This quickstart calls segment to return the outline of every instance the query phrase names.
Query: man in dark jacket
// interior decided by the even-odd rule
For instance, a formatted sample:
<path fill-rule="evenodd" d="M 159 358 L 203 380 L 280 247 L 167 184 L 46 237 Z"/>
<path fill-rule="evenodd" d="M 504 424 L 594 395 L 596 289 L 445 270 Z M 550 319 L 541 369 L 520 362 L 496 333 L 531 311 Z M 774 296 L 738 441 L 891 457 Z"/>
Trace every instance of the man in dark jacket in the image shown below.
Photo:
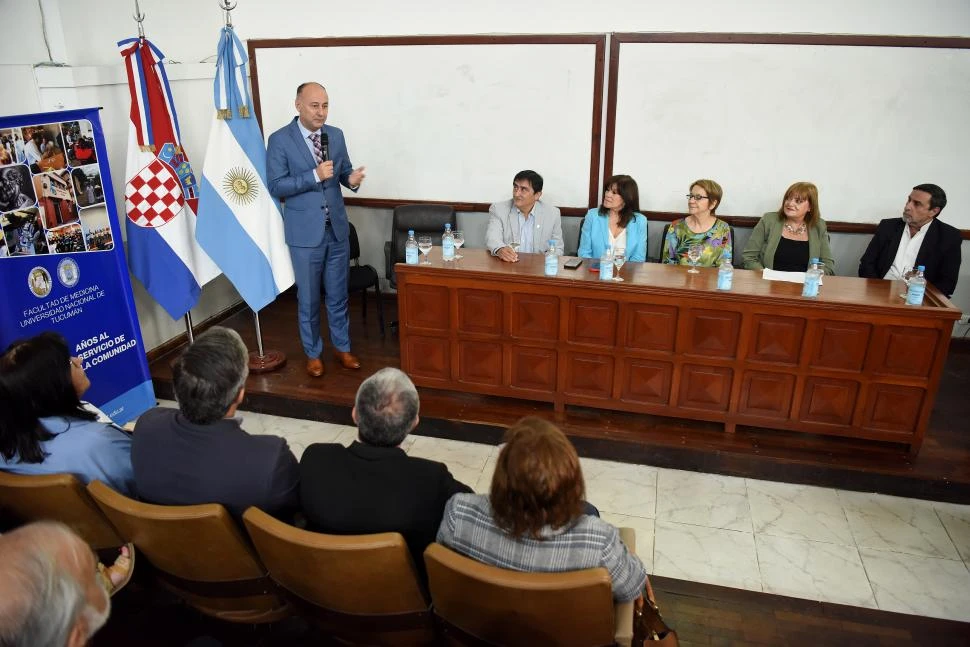
<path fill-rule="evenodd" d="M 138 418 L 133 435 L 131 456 L 137 493 L 143 499 L 156 504 L 181 505 L 221 503 L 237 518 L 251 505 L 271 514 L 285 518 L 298 508 L 299 467 L 284 438 L 271 435 L 250 435 L 242 429 L 242 419 L 234 416 L 245 395 L 245 381 L 248 375 L 248 350 L 236 331 L 217 326 L 197 337 L 173 365 L 173 380 L 179 410 L 157 407 Z"/>
<path fill-rule="evenodd" d="M 408 456 L 399 446 L 419 422 L 419 398 L 415 387 L 406 374 L 395 368 L 385 368 L 366 379 L 358 390 L 352 415 L 359 431 L 358 440 L 346 448 L 338 444 L 314 444 L 307 447 L 300 462 L 301 496 L 302 507 L 309 529 L 332 534 L 367 534 L 383 532 L 400 532 L 405 538 L 419 573 L 424 573 L 423 551 L 435 539 L 446 502 L 457 492 L 471 492 L 471 488 L 455 480 L 444 464 L 426 459 Z"/>
<path fill-rule="evenodd" d="M 954 293 L 960 268 L 962 239 L 960 231 L 954 227 L 940 221 L 937 217 L 948 202 L 943 188 L 933 184 L 921 184 L 913 188 L 904 207 L 902 218 L 882 219 L 860 262 L 859 276 L 865 278 L 881 278 L 902 281 L 904 273 L 920 265 L 925 266 L 924 278 L 948 298 Z"/>

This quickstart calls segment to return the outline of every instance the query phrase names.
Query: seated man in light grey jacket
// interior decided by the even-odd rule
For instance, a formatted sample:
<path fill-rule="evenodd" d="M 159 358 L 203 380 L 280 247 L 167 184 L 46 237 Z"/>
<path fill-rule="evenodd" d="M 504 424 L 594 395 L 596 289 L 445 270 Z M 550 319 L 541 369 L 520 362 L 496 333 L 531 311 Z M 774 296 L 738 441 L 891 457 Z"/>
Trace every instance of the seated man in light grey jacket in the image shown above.
<path fill-rule="evenodd" d="M 518 252 L 529 253 L 544 253 L 548 248 L 548 240 L 554 240 L 559 254 L 563 254 L 563 240 L 560 210 L 541 201 L 543 178 L 533 170 L 523 170 L 514 176 L 512 199 L 490 205 L 486 237 L 486 247 L 492 254 L 507 262 L 518 261 Z"/>

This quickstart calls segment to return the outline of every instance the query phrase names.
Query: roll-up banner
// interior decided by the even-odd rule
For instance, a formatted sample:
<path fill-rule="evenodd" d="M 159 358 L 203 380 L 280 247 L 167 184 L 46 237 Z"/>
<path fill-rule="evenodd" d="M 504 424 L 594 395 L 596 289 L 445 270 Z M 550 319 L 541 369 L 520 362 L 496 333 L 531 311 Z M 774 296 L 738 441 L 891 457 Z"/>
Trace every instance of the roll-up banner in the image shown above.
<path fill-rule="evenodd" d="M 13 341 L 53 329 L 67 338 L 72 354 L 81 358 L 92 387 L 83 397 L 122 425 L 156 404 L 131 289 L 98 107 L 0 118 L 0 319 L 0 351 Z"/>

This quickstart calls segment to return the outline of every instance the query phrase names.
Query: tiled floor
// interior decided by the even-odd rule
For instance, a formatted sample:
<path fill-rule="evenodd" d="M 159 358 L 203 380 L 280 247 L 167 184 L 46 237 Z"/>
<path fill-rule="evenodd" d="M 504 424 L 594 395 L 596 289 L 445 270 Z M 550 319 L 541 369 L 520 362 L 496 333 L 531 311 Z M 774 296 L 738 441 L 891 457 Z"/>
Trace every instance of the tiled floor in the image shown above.
<path fill-rule="evenodd" d="M 970 621 L 970 506 L 666 469 L 583 458 L 588 500 L 600 509 L 604 520 L 636 530 L 637 550 L 649 572 L 675 578 L 844 604 L 965 621 Z M 453 475 L 479 492 L 487 492 L 498 452 L 498 447 L 411 435 L 403 445 L 408 454 L 446 462 Z M 274 433 L 286 437 L 297 458 L 313 442 L 351 443 L 357 433 L 352 427 L 244 412 L 244 428 L 251 433 Z"/>

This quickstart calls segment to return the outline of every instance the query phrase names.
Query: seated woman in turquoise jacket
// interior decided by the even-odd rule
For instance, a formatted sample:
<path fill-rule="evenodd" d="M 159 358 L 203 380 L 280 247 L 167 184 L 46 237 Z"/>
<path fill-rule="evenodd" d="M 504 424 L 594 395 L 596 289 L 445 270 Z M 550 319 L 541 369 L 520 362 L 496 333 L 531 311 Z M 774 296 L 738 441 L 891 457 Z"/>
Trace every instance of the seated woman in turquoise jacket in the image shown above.
<path fill-rule="evenodd" d="M 640 262 L 646 261 L 648 228 L 646 217 L 639 213 L 639 202 L 637 182 L 629 175 L 616 175 L 607 180 L 603 203 L 599 208 L 590 209 L 586 215 L 581 232 L 578 257 L 600 259 L 605 251 L 620 248 L 624 248 L 627 261 Z"/>
<path fill-rule="evenodd" d="M 71 473 L 85 484 L 96 479 L 127 496 L 134 493 L 134 478 L 131 463 L 131 438 L 95 407 L 81 401 L 80 397 L 90 385 L 79 358 L 72 358 L 64 338 L 55 332 L 47 332 L 11 344 L 0 358 L 0 427 L 0 470 L 16 474 L 31 475 Z"/>

